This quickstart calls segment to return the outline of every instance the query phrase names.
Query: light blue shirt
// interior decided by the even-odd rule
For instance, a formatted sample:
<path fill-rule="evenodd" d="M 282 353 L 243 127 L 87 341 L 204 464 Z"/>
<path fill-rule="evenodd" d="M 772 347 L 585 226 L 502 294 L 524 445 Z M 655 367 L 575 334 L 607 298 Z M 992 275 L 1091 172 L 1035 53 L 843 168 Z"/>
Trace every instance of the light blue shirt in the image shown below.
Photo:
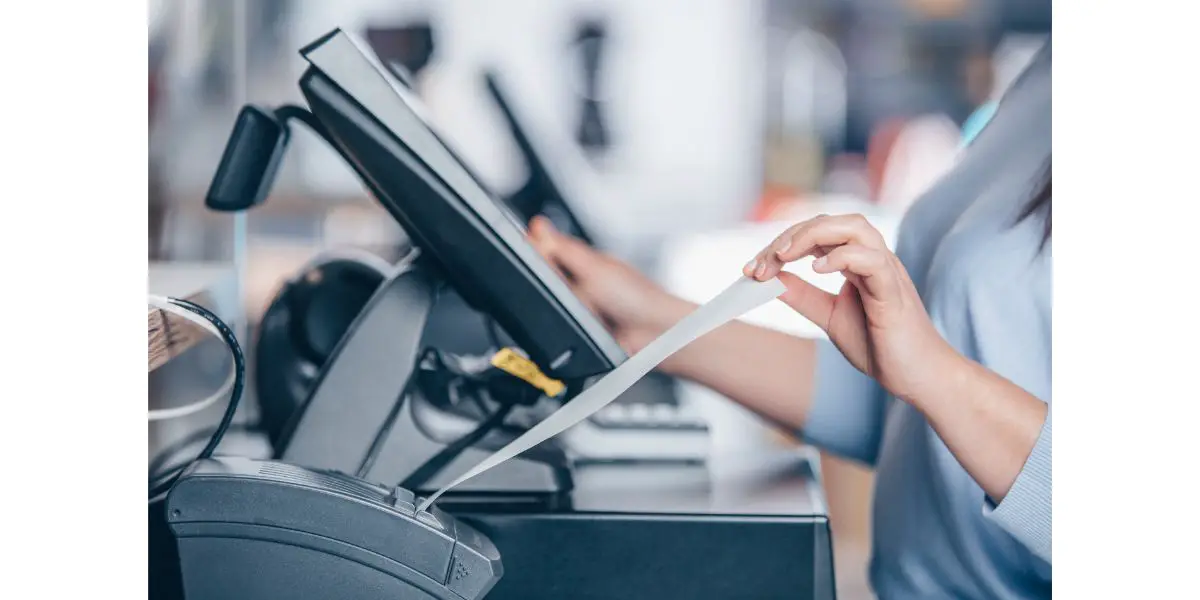
<path fill-rule="evenodd" d="M 918 411 L 886 394 L 877 384 L 857 371 L 827 342 L 818 353 L 815 399 L 803 435 L 810 443 L 876 468 L 870 581 L 875 592 L 883 600 L 943 598 L 1049 598 L 1051 594 L 1051 418 L 1048 414 L 1036 446 L 1010 492 L 994 507 Z M 1018 222 L 1019 213 L 1032 196 L 1051 154 L 1051 55 L 1048 43 L 1002 100 L 994 117 L 965 151 L 957 166 L 909 210 L 901 226 L 896 250 L 920 292 L 930 316 L 945 338 L 958 350 L 1050 404 L 1051 399 L 1052 243 L 1039 250 L 1044 224 L 1040 215 Z"/>

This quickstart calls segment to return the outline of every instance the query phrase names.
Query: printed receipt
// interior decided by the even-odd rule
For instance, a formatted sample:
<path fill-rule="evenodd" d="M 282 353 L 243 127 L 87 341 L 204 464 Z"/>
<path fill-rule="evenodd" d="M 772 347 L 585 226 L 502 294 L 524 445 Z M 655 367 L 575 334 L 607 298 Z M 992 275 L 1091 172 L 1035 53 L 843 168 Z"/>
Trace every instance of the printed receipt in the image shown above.
<path fill-rule="evenodd" d="M 742 276 L 717 296 L 694 311 L 644 348 L 535 426 L 423 501 L 418 509 L 424 511 L 445 492 L 547 440 L 585 419 L 610 403 L 666 359 L 698 338 L 781 295 L 787 289 L 777 278 L 762 282 Z"/>

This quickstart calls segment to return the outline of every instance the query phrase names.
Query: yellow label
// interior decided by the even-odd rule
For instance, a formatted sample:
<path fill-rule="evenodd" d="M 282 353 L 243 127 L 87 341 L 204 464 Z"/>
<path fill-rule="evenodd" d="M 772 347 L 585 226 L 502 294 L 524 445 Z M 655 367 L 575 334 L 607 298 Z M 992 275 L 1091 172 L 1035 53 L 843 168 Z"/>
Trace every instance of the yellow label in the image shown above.
<path fill-rule="evenodd" d="M 562 382 L 550 378 L 541 372 L 539 368 L 534 363 L 511 348 L 504 348 L 495 354 L 490 361 L 493 366 L 527 382 L 550 397 L 555 397 L 562 393 L 565 387 Z"/>

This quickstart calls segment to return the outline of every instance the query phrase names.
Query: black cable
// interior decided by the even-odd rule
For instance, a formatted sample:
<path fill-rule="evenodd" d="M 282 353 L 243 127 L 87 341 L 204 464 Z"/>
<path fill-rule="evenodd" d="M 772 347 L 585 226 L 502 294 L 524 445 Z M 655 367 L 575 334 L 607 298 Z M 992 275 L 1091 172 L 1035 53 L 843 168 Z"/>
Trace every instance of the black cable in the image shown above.
<path fill-rule="evenodd" d="M 469 447 L 480 441 L 489 433 L 501 425 L 514 406 L 511 404 L 503 404 L 492 415 L 473 430 L 446 447 L 425 462 L 399 484 L 399 487 L 415 492 L 421 486 L 425 484 L 439 473 L 455 458 Z"/>
<path fill-rule="evenodd" d="M 234 357 L 235 380 L 230 399 L 225 412 L 215 432 L 209 442 L 199 455 L 197 459 L 206 459 L 211 457 L 232 423 L 243 392 L 244 385 L 245 363 L 243 352 L 232 330 L 212 312 L 200 306 L 186 300 L 174 300 L 176 304 L 188 309 L 210 321 L 220 332 Z"/>
<path fill-rule="evenodd" d="M 417 383 L 424 395 L 436 404 L 455 406 L 454 396 L 469 399 L 482 421 L 471 431 L 451 443 L 425 461 L 397 485 L 415 492 L 419 487 L 427 484 L 466 449 L 482 440 L 494 430 L 503 426 L 506 418 L 517 405 L 533 405 L 544 393 L 516 376 L 485 361 L 475 360 L 481 357 L 466 357 L 444 353 L 434 348 L 426 348 L 418 362 Z M 488 331 L 498 349 L 504 347 L 499 341 L 500 330 L 494 320 L 487 319 Z M 498 401 L 499 406 L 493 410 L 484 401 L 485 396 Z"/>
<path fill-rule="evenodd" d="M 208 321 L 216 328 L 233 356 L 235 377 L 228 405 L 221 420 L 213 432 L 208 443 L 201 451 L 195 460 L 200 460 L 210 458 L 231 425 L 244 390 L 245 368 L 245 359 L 241 348 L 233 332 L 222 320 L 209 310 L 189 301 L 175 298 L 167 298 L 170 302 L 194 313 Z M 153 502 L 170 490 L 184 469 L 181 469 L 173 475 L 150 489 L 148 501 Z"/>

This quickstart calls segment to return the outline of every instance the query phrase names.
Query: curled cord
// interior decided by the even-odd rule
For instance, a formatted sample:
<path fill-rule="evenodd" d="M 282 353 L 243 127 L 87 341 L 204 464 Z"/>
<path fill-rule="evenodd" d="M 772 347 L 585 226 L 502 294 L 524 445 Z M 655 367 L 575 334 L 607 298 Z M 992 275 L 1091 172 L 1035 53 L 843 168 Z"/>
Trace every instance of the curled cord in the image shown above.
<path fill-rule="evenodd" d="M 215 393 L 203 399 L 183 406 L 150 410 L 148 414 L 148 420 L 157 421 L 185 417 L 202 411 L 215 404 L 227 396 L 234 384 L 236 377 L 236 364 L 227 379 Z M 165 312 L 175 315 L 201 327 L 217 338 L 221 338 L 222 334 L 216 326 L 207 319 L 195 312 L 173 303 L 171 298 L 149 295 L 148 304 Z"/>
<path fill-rule="evenodd" d="M 178 306 L 196 315 L 206 321 L 205 328 L 216 331 L 229 348 L 234 360 L 234 379 L 229 401 L 223 416 L 206 445 L 198 455 L 196 460 L 206 459 L 211 457 L 231 425 L 239 404 L 244 388 L 245 362 L 243 352 L 232 330 L 212 312 L 192 302 L 175 298 L 151 297 L 152 303 L 162 301 L 166 304 Z M 183 469 L 181 469 L 169 478 L 151 487 L 148 500 L 153 503 L 166 493 L 177 480 Z"/>

